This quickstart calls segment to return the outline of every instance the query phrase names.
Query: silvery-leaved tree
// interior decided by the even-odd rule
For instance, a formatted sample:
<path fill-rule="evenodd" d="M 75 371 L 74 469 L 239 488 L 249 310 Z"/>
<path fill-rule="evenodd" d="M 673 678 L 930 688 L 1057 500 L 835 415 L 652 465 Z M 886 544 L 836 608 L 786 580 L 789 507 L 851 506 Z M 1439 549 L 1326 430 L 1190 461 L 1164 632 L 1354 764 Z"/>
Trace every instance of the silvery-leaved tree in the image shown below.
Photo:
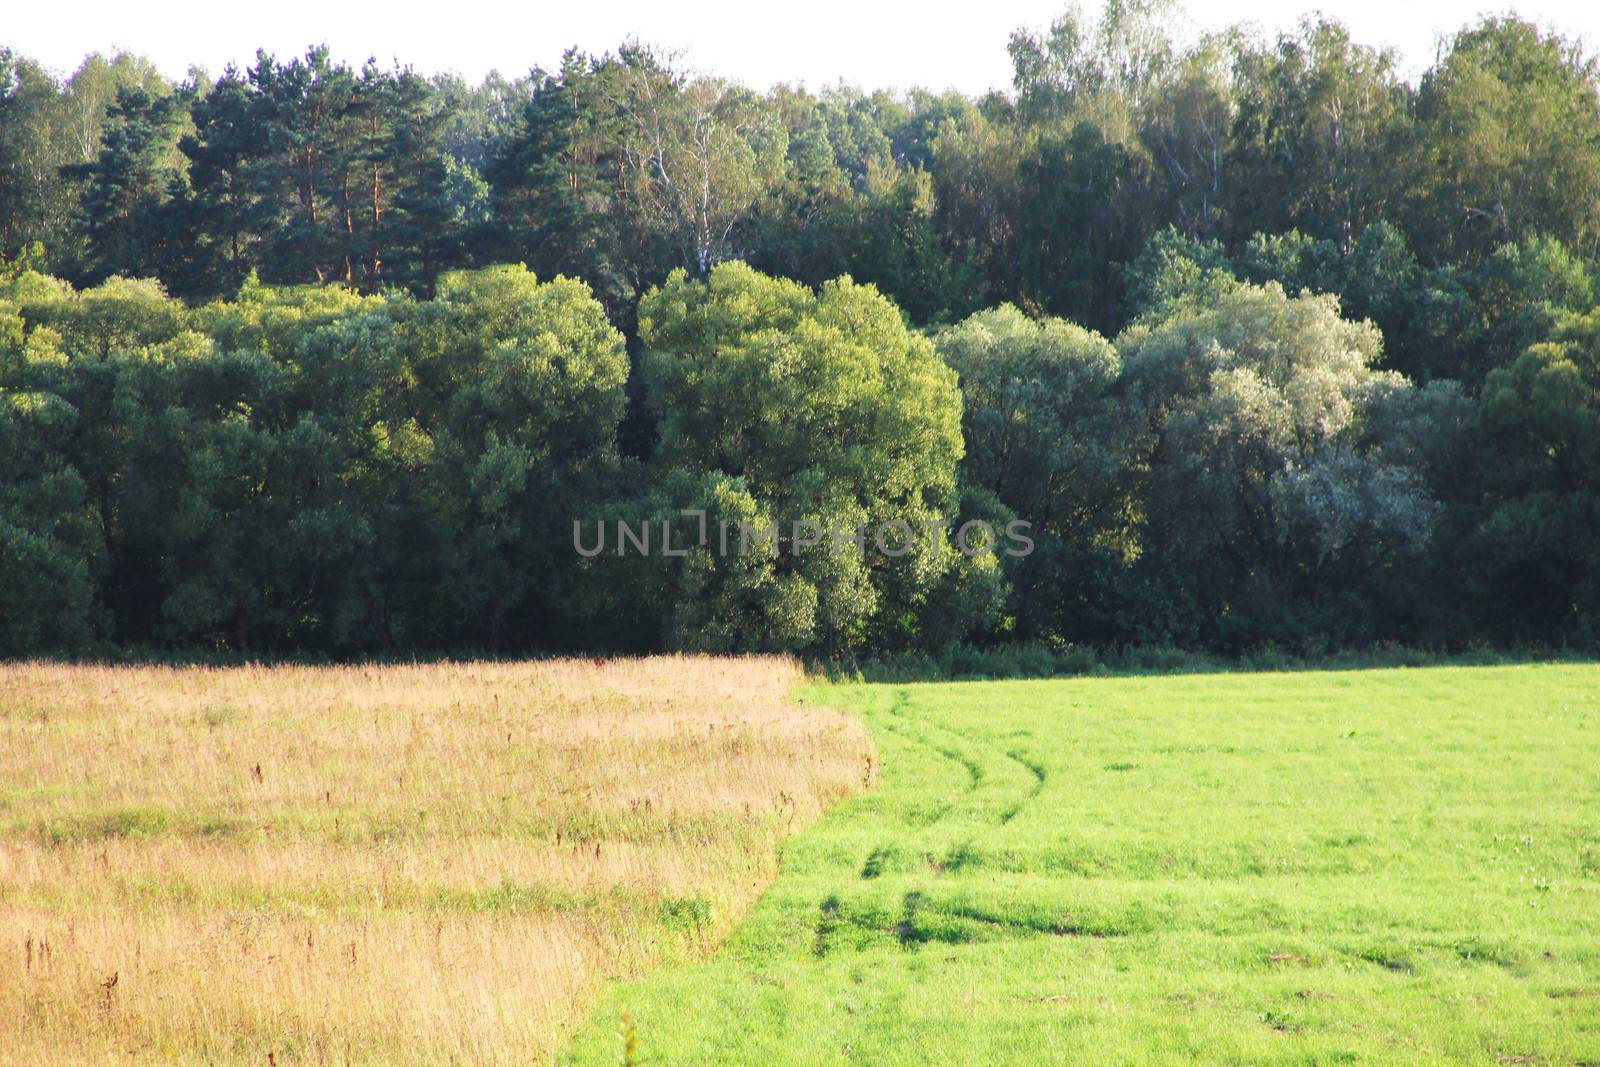
<path fill-rule="evenodd" d="M 1179 308 L 1169 320 L 1130 328 L 1117 342 L 1125 363 L 1121 390 L 1152 437 L 1143 486 L 1142 552 L 1159 561 L 1163 580 L 1199 609 L 1205 625 L 1228 641 L 1294 640 L 1299 616 L 1339 614 L 1341 602 L 1382 567 L 1425 546 L 1439 506 L 1428 491 L 1425 466 L 1414 451 L 1391 446 L 1383 423 L 1405 407 L 1401 401 L 1412 388 L 1396 374 L 1375 370 L 1382 339 L 1372 324 L 1343 319 L 1335 297 L 1290 296 L 1271 282 L 1264 287 L 1242 286 L 1206 307 Z"/>

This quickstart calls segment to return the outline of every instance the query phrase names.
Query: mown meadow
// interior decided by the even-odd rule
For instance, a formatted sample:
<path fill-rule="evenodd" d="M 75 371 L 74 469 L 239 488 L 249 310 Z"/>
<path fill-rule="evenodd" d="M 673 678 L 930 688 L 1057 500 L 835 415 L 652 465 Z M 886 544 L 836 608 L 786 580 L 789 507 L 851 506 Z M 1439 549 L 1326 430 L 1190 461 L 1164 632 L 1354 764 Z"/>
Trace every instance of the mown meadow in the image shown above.
<path fill-rule="evenodd" d="M 823 1064 L 1309 1062 L 1585 1063 L 1600 1059 L 1600 681 L 1594 666 L 1525 666 L 812 687 L 807 703 L 846 706 L 863 716 L 882 755 L 882 780 L 785 846 L 782 874 L 718 956 L 620 986 L 605 996 L 571 1054 L 572 1062 Z"/>

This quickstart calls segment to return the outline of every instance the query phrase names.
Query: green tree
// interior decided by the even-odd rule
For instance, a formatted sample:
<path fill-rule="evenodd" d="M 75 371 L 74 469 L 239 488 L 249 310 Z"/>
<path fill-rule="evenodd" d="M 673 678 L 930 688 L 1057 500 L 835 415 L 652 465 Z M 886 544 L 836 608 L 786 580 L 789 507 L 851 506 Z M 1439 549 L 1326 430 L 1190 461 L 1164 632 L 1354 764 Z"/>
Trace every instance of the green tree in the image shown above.
<path fill-rule="evenodd" d="M 781 174 L 787 151 L 786 132 L 758 97 L 742 87 L 708 78 L 683 78 L 646 50 L 628 46 L 619 53 L 619 75 L 610 101 L 621 117 L 620 178 L 625 194 L 623 205 L 630 232 L 671 250 L 675 264 L 705 275 L 713 265 L 738 253 L 738 228 L 747 221 L 756 203 Z"/>
<path fill-rule="evenodd" d="M 1128 144 L 1136 139 L 1137 116 L 1169 69 L 1176 49 L 1169 29 L 1177 6 L 1170 0 L 1107 0 L 1098 19 L 1091 21 L 1079 6 L 1071 6 L 1042 34 L 1021 30 L 1013 34 L 1007 47 L 1012 60 L 1019 113 L 1026 122 L 1037 124 L 1063 120 L 1093 122 L 1113 142 Z"/>
<path fill-rule="evenodd" d="M 1209 35 L 1174 58 L 1170 69 L 1154 86 L 1141 125 L 1142 140 L 1162 181 L 1167 214 L 1182 232 L 1203 237 L 1225 232 L 1231 192 L 1228 186 L 1231 136 L 1238 104 L 1232 86 L 1232 65 L 1237 46 L 1231 35 Z"/>
<path fill-rule="evenodd" d="M 1600 392 L 1600 310 L 1566 317 L 1549 340 L 1535 344 L 1509 365 L 1490 370 L 1482 396 L 1483 474 L 1491 503 L 1471 534 L 1467 549 L 1469 582 L 1480 597 L 1485 622 L 1503 637 L 1524 640 L 1593 642 L 1600 601 Z"/>
<path fill-rule="evenodd" d="M 69 172 L 88 179 L 81 203 L 82 223 L 86 235 L 91 276 L 98 278 L 111 276 L 156 277 L 168 261 L 171 235 L 168 203 L 182 188 L 183 177 L 173 156 L 187 115 L 187 95 L 154 95 L 141 88 L 118 88 L 116 103 L 110 108 L 101 151 L 95 163 L 72 167 Z"/>
<path fill-rule="evenodd" d="M 1297 33 L 1283 35 L 1271 47 L 1245 46 L 1238 50 L 1235 66 L 1237 113 L 1231 134 L 1227 166 L 1235 233 L 1300 229 L 1313 238 L 1335 242 L 1341 252 L 1350 252 L 1359 236 L 1393 207 L 1404 188 L 1405 172 L 1398 164 L 1409 141 L 1410 93 L 1397 74 L 1394 54 L 1356 44 L 1342 23 L 1325 20 L 1304 22 Z"/>
<path fill-rule="evenodd" d="M 1203 308 L 1213 304 L 1239 287 L 1231 261 L 1220 242 L 1185 237 L 1173 227 L 1154 235 L 1124 270 L 1126 293 L 1125 311 L 1135 320 L 1161 320 L 1184 308 Z"/>
<path fill-rule="evenodd" d="M 572 523 L 604 497 L 616 463 L 616 438 L 623 412 L 628 361 L 622 340 L 585 284 L 562 278 L 541 284 L 523 267 L 445 274 L 436 301 L 416 306 L 410 332 L 422 356 L 418 371 L 440 398 L 432 416 L 413 430 L 391 425 L 384 434 L 398 446 L 401 432 L 420 437 L 415 447 L 428 449 L 429 510 L 440 524 L 442 615 L 466 633 L 494 648 L 562 640 L 559 620 L 570 617 L 583 591 L 571 588 L 579 560 L 572 550 Z"/>
<path fill-rule="evenodd" d="M 279 212 L 263 253 L 262 275 L 272 282 L 357 282 L 357 264 L 371 254 L 371 211 L 382 206 L 382 186 L 371 166 L 377 148 L 372 126 L 386 90 L 382 77 L 360 77 L 346 65 L 333 62 L 326 47 L 315 47 L 286 64 L 261 51 L 249 72 L 259 136 L 264 146 L 262 182 L 268 187 Z M 357 220 L 367 221 L 366 233 L 357 233 Z"/>
<path fill-rule="evenodd" d="M 1098 128 L 1080 123 L 1066 134 L 1048 128 L 1031 136 L 1018 164 L 1016 200 L 1010 227 L 1016 249 L 1016 297 L 1025 305 L 1109 328 L 1117 319 L 1122 297 L 1118 268 L 1135 255 L 1144 229 L 1137 216 L 1144 179 L 1141 163 L 1120 145 L 1107 142 Z"/>
<path fill-rule="evenodd" d="M 99 633 L 95 594 L 104 558 L 101 530 L 88 501 L 85 483 L 71 462 L 72 439 L 79 430 L 79 413 L 65 397 L 62 379 L 67 365 L 56 335 L 48 329 L 28 329 L 16 298 L 42 280 L 38 275 L 25 275 L 0 284 L 0 655 L 14 656 L 82 648 Z"/>
<path fill-rule="evenodd" d="M 482 236 L 490 217 L 489 188 L 472 166 L 447 152 L 447 137 L 457 104 L 413 72 L 404 71 L 393 80 L 387 107 L 390 133 L 373 164 L 375 171 L 381 164 L 395 193 L 380 233 L 389 252 L 390 267 L 385 271 L 373 271 L 404 283 L 423 296 L 433 298 L 441 273 L 462 266 L 469 258 L 469 241 Z M 378 263 L 376 240 L 369 261 Z M 372 211 L 375 226 L 379 211 Z"/>
<path fill-rule="evenodd" d="M 873 634 L 883 645 L 916 641 L 918 612 L 955 560 L 929 537 L 918 538 L 904 555 L 887 556 L 848 539 L 855 527 L 902 521 L 914 530 L 948 517 L 955 506 L 956 466 L 961 454 L 960 399 L 953 373 L 940 362 L 929 341 L 907 331 L 897 310 L 873 289 L 842 278 L 814 293 L 802 286 L 764 276 L 741 264 L 719 264 L 703 282 L 677 271 L 640 306 L 640 331 L 649 353 L 645 372 L 652 402 L 661 410 L 661 439 L 656 461 L 664 468 L 739 479 L 755 508 L 778 521 L 782 550 L 773 580 L 786 598 L 816 603 L 804 645 L 834 652 L 858 648 Z M 826 532 L 813 545 L 795 544 L 795 524 L 811 522 Z"/>
<path fill-rule="evenodd" d="M 616 262 L 618 223 L 612 194 L 620 180 L 618 153 L 623 119 L 608 102 L 606 83 L 617 78 L 615 61 L 592 59 L 573 50 L 566 52 L 558 72 L 536 72 L 532 93 L 508 136 L 499 145 L 486 170 L 493 192 L 495 216 L 505 224 L 504 254 L 527 263 L 540 274 L 583 276 L 618 320 L 638 294 L 629 290 L 623 267 Z"/>
<path fill-rule="evenodd" d="M 0 261 L 12 262 L 33 242 L 53 242 L 58 233 L 64 189 L 57 170 L 63 162 L 54 127 L 59 88 L 44 69 L 8 49 L 0 48 Z"/>
<path fill-rule="evenodd" d="M 1148 450 L 1148 438 L 1124 408 L 1117 393 L 1122 363 L 1112 344 L 1099 335 L 1060 319 L 1030 320 L 1012 306 L 981 312 L 937 335 L 937 351 L 959 376 L 963 400 L 963 427 L 966 449 L 961 475 L 968 486 L 992 493 L 1008 513 L 1031 524 L 1034 553 L 1011 561 L 1012 600 L 1010 608 L 1021 636 L 1107 641 L 1117 638 L 1104 597 L 1133 553 L 1137 500 L 1132 491 Z"/>
<path fill-rule="evenodd" d="M 267 168 L 270 155 L 260 100 L 245 77 L 231 68 L 190 105 L 194 131 L 181 139 L 178 146 L 188 160 L 188 189 L 175 211 L 190 234 L 189 270 L 176 287 L 186 292 L 216 295 L 235 292 L 251 272 L 263 266 L 262 242 L 271 236 L 282 219 Z"/>
<path fill-rule="evenodd" d="M 1401 378 L 1374 370 L 1382 344 L 1375 327 L 1342 319 L 1334 297 L 1288 297 L 1276 283 L 1228 292 L 1209 307 L 1177 310 L 1163 322 L 1133 327 L 1117 341 L 1126 364 L 1123 389 L 1154 437 L 1144 491 L 1140 546 L 1170 601 L 1192 605 L 1193 634 L 1238 647 L 1267 641 L 1354 640 L 1372 637 L 1373 620 L 1360 586 L 1384 568 L 1415 557 L 1430 538 L 1438 507 L 1428 490 L 1425 472 L 1366 437 L 1373 406 L 1407 387 Z"/>
<path fill-rule="evenodd" d="M 1514 17 L 1490 18 L 1456 35 L 1445 58 L 1421 80 L 1416 103 L 1417 125 L 1412 143 L 1408 229 L 1422 258 L 1473 263 L 1500 246 L 1539 233 L 1556 238 L 1587 260 L 1600 253 L 1600 102 L 1595 61 L 1575 44 Z"/>
<path fill-rule="evenodd" d="M 1555 239 L 1531 234 L 1516 243 L 1504 245 L 1480 263 L 1469 278 L 1481 324 L 1478 343 L 1461 352 L 1461 362 L 1452 375 L 1477 387 L 1492 369 L 1515 361 L 1530 345 L 1548 338 L 1556 323 L 1572 312 L 1585 312 L 1595 304 L 1595 283 L 1589 268 Z"/>

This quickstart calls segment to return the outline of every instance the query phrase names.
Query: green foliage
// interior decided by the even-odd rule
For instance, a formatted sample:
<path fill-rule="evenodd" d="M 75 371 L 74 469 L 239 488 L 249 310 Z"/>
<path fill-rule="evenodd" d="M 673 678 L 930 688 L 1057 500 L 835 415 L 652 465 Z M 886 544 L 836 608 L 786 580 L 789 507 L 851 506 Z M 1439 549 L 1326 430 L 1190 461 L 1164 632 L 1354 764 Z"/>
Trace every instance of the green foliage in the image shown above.
<path fill-rule="evenodd" d="M 88 508 L 86 486 L 65 458 L 77 412 L 57 394 L 0 384 L 0 469 L 8 472 L 0 483 L 0 649 L 13 655 L 80 647 L 92 634 L 95 620 L 94 595 L 102 557 L 95 517 Z M 21 374 L 6 375 L 15 381 L 29 377 L 26 366 Z"/>
<path fill-rule="evenodd" d="M 1133 480 L 1150 444 L 1117 395 L 1122 360 L 1110 341 L 1058 318 L 1032 322 L 1009 305 L 977 314 L 937 336 L 939 353 L 959 375 L 964 402 L 963 427 L 967 449 L 962 472 L 966 483 L 993 494 L 1009 515 L 1030 523 L 1036 554 L 1011 560 L 1012 606 L 1017 632 L 1028 637 L 1043 635 L 1108 638 L 1097 601 L 1106 581 L 1123 566 L 1132 547 L 1132 529 L 1137 507 Z"/>
<path fill-rule="evenodd" d="M 804 643 L 835 652 L 858 647 L 875 628 L 884 642 L 916 639 L 916 612 L 954 560 L 927 537 L 915 538 L 913 551 L 890 559 L 848 539 L 850 530 L 898 521 L 918 530 L 947 518 L 955 502 L 955 472 L 961 454 L 960 399 L 953 373 L 938 360 L 929 341 L 908 331 L 896 309 L 874 289 L 842 278 L 814 293 L 792 282 L 769 278 L 741 264 L 721 264 L 702 283 L 678 271 L 640 305 L 640 334 L 649 351 L 644 379 L 661 417 L 657 463 L 664 468 L 736 479 L 757 509 L 779 524 L 781 548 L 773 581 L 798 583 L 795 595 L 816 606 Z M 792 534 L 797 523 L 816 523 L 822 531 L 845 530 L 843 539 L 826 534 L 815 545 L 795 545 Z"/>
<path fill-rule="evenodd" d="M 1242 26 L 1181 41 L 1167 2 L 1118 0 L 1012 36 L 1009 95 L 738 86 L 636 43 L 483 84 L 334 60 L 324 46 L 173 85 L 136 55 L 91 56 L 67 79 L 0 49 L 0 385 L 7 399 L 5 506 L 9 648 L 77 647 L 104 639 L 318 650 L 555 644 L 828 650 L 923 648 L 970 639 L 1315 646 L 1381 639 L 1457 644 L 1476 638 L 1590 641 L 1594 632 L 1583 477 L 1545 478 L 1554 431 L 1543 415 L 1559 361 L 1582 366 L 1574 325 L 1594 309 L 1600 256 L 1600 66 L 1579 43 L 1511 16 L 1485 18 L 1456 32 L 1415 85 L 1336 21 L 1316 17 L 1270 39 Z M 1037 549 L 1026 561 L 824 551 L 725 558 L 557 559 L 570 518 L 663 522 L 685 508 L 761 523 L 951 516 L 1036 523 Z M 1312 355 L 1333 336 L 1364 370 Z M 1304 321 L 1260 303 L 1272 284 Z M 961 415 L 941 358 L 960 374 Z"/>
<path fill-rule="evenodd" d="M 1361 234 L 1390 213 L 1405 188 L 1405 177 L 1395 162 L 1413 135 L 1408 119 L 1412 93 L 1396 73 L 1397 56 L 1355 43 L 1339 22 L 1308 18 L 1297 33 L 1281 35 L 1272 45 L 1245 42 L 1239 49 L 1235 69 L 1237 111 L 1229 134 L 1224 174 L 1234 233 L 1298 231 L 1348 252 Z"/>
<path fill-rule="evenodd" d="M 8 564 L 5 648 L 67 647 L 91 637 L 99 606 L 109 613 L 107 636 L 125 640 L 335 651 L 556 641 L 568 604 L 552 574 L 565 562 L 569 519 L 614 467 L 627 364 L 622 341 L 581 282 L 539 283 L 520 267 L 442 277 L 436 302 L 367 298 L 318 289 L 278 290 L 251 283 L 235 302 L 188 311 L 147 285 L 116 281 L 81 294 L 21 277 L 12 284 L 8 353 L 0 441 L 7 461 L 0 487 Z"/>
<path fill-rule="evenodd" d="M 1252 235 L 1236 256 L 1237 268 L 1244 279 L 1257 285 L 1276 280 L 1290 294 L 1306 290 L 1323 293 L 1341 293 L 1345 279 L 1338 247 L 1331 241 L 1314 239 L 1296 229 L 1280 234 L 1257 233 Z"/>
<path fill-rule="evenodd" d="M 1600 247 L 1600 107 L 1595 91 L 1597 72 L 1594 60 L 1572 43 L 1515 17 L 1489 18 L 1457 35 L 1437 66 L 1425 75 L 1416 95 L 1417 130 L 1411 147 L 1412 192 L 1408 206 L 1418 245 L 1428 257 L 1471 261 L 1490 254 L 1494 248 L 1541 232 L 1557 237 L 1591 259 Z"/>
<path fill-rule="evenodd" d="M 1147 478 L 1141 542 L 1160 581 L 1184 591 L 1201 613 L 1193 623 L 1224 644 L 1245 645 L 1300 640 L 1308 632 L 1346 642 L 1370 635 L 1358 583 L 1378 569 L 1425 547 L 1438 510 L 1421 469 L 1366 437 L 1370 409 L 1407 387 L 1401 379 L 1372 369 L 1382 347 L 1376 328 L 1343 320 L 1334 297 L 1288 297 L 1274 282 L 1263 288 L 1245 287 L 1223 297 L 1207 310 L 1183 311 L 1156 326 L 1136 326 L 1117 341 L 1126 363 L 1125 386 L 1130 404 L 1155 435 Z"/>
<path fill-rule="evenodd" d="M 510 627 L 520 630 L 519 641 L 549 624 L 536 615 L 561 611 L 559 573 L 570 560 L 570 519 L 594 496 L 615 464 L 615 440 L 622 417 L 627 363 L 622 340 L 584 284 L 566 279 L 540 284 L 521 267 L 445 276 L 437 302 L 413 306 L 410 327 L 427 360 L 416 372 L 435 396 L 433 416 L 417 424 L 399 423 L 391 435 L 396 463 L 427 462 L 429 511 L 446 521 L 437 533 L 452 612 L 440 620 L 443 635 L 458 631 L 485 633 L 491 647 L 500 648 Z"/>
<path fill-rule="evenodd" d="M 187 116 L 187 101 L 182 96 L 152 94 L 139 87 L 119 87 L 115 105 L 108 110 L 103 145 L 95 162 L 82 165 L 73 172 L 88 179 L 80 206 L 87 242 L 90 277 L 102 278 L 112 275 L 154 276 L 170 258 L 167 204 L 181 181 L 175 167 L 173 147 Z"/>
<path fill-rule="evenodd" d="M 1170 227 L 1151 238 L 1125 271 L 1127 305 L 1137 319 L 1158 320 L 1184 308 L 1206 306 L 1238 288 L 1226 250 L 1215 240 L 1202 241 L 1184 236 Z"/>
<path fill-rule="evenodd" d="M 1137 158 L 1091 123 L 1078 123 L 1068 131 L 1052 126 L 1027 139 L 1017 163 L 1015 218 L 1022 239 L 1018 242 L 1015 287 L 1017 302 L 1090 323 L 1109 324 L 1116 320 L 1121 296 L 1115 271 L 1106 267 L 1127 260 L 1137 246 L 1139 231 L 1128 202 L 1136 197 L 1144 174 Z"/>
<path fill-rule="evenodd" d="M 1525 610 L 1501 615 L 1494 623 L 1496 630 L 1537 636 L 1578 641 L 1592 641 L 1600 600 L 1600 416 L 1600 310 L 1564 319 L 1548 341 L 1536 344 L 1509 365 L 1492 371 L 1485 386 L 1481 413 L 1484 431 L 1482 468 L 1494 502 L 1472 534 L 1469 545 L 1474 577 L 1487 603 L 1517 603 Z"/>
<path fill-rule="evenodd" d="M 1556 239 L 1529 235 L 1514 244 L 1501 245 L 1474 272 L 1475 303 L 1483 322 L 1481 342 L 1469 356 L 1471 364 L 1457 368 L 1455 376 L 1474 382 L 1483 380 L 1492 370 L 1510 364 L 1532 344 L 1546 340 L 1557 321 L 1570 312 L 1584 312 L 1595 305 L 1595 284 L 1590 270 Z"/>

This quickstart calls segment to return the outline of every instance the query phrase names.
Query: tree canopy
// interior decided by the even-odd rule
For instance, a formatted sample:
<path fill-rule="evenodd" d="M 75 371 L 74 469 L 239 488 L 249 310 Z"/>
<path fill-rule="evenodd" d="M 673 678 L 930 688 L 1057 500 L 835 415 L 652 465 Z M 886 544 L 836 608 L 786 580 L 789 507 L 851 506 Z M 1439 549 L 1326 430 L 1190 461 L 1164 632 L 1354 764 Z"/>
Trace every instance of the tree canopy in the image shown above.
<path fill-rule="evenodd" d="M 1596 641 L 1596 273 L 1600 268 L 1600 66 L 1580 42 L 1508 14 L 1462 26 L 1419 78 L 1323 16 L 1271 37 L 1243 27 L 1184 38 L 1166 0 L 1112 0 L 1011 36 L 1012 89 L 984 94 L 738 85 L 637 42 L 479 84 L 373 61 L 351 67 L 320 46 L 174 82 L 137 55 L 91 55 L 68 77 L 0 48 L 0 654 L 148 646 L 335 655 L 445 650 L 773 648 L 836 656 L 991 641 L 1252 647 Z M 1002 549 L 1017 522 L 1030 553 L 949 551 L 952 532 L 988 529 Z M 780 532 L 740 554 L 711 551 L 700 525 Z M 618 551 L 617 526 L 682 535 L 671 554 Z M 875 542 L 884 525 L 941 533 L 887 546 Z M 795 521 L 870 534 L 817 540 Z M 605 552 L 576 551 L 578 540 L 611 531 Z"/>

